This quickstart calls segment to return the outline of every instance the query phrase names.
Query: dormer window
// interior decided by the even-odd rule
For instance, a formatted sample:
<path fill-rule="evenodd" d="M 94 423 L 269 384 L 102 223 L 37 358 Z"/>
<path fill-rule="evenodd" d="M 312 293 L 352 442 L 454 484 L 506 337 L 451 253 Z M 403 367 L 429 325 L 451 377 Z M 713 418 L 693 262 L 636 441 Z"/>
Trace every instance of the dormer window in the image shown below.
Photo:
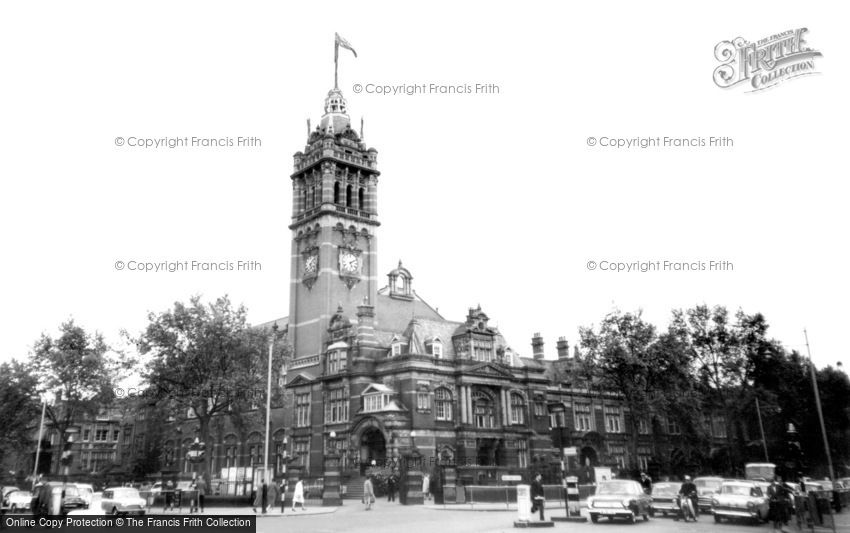
<path fill-rule="evenodd" d="M 390 272 L 388 276 L 388 284 L 391 297 L 408 300 L 413 300 L 412 281 L 413 278 L 409 270 L 403 267 L 401 261 L 399 261 L 398 267 Z"/>
<path fill-rule="evenodd" d="M 326 359 L 326 374 L 336 374 L 345 371 L 347 367 L 347 353 L 348 345 L 343 342 L 337 342 L 328 347 Z"/>
<path fill-rule="evenodd" d="M 390 356 L 393 357 L 398 356 L 402 354 L 402 347 L 403 345 L 399 338 L 394 336 L 391 345 Z"/>
<path fill-rule="evenodd" d="M 441 359 L 443 356 L 443 348 L 442 341 L 438 338 L 436 338 L 426 343 L 426 350 L 428 354 L 433 356 L 436 359 Z"/>

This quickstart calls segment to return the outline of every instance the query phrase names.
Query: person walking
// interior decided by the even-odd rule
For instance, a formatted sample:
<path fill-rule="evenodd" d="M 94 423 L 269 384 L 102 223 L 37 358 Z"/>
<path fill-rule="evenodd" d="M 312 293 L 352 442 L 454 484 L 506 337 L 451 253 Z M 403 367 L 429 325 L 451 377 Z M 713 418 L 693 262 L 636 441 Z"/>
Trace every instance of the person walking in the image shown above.
<path fill-rule="evenodd" d="M 395 474 L 391 474 L 387 481 L 387 502 L 395 501 L 395 496 L 397 484 L 396 478 Z"/>
<path fill-rule="evenodd" d="M 196 497 L 196 505 L 195 510 L 198 511 L 198 507 L 201 508 L 199 512 L 204 513 L 204 506 L 206 490 L 206 484 L 204 476 L 199 476 L 195 483 L 195 488 L 197 492 Z"/>
<path fill-rule="evenodd" d="M 369 475 L 364 482 L 363 491 L 363 502 L 367 511 L 372 509 L 372 505 L 375 501 L 374 487 L 373 486 L 372 477 L 373 476 Z"/>
<path fill-rule="evenodd" d="M 299 477 L 294 488 L 292 499 L 292 505 L 291 509 L 294 513 L 296 504 L 300 503 L 302 511 L 305 510 L 305 501 L 303 480 Z"/>
<path fill-rule="evenodd" d="M 531 492 L 532 506 L 531 511 L 532 515 L 535 511 L 539 510 L 540 521 L 545 521 L 544 513 L 545 497 L 542 481 L 542 475 L 538 473 L 532 482 L 531 487 Z"/>
<path fill-rule="evenodd" d="M 268 485 L 267 502 L 267 507 L 263 511 L 264 513 L 269 510 L 273 510 L 277 503 L 278 493 L 278 485 L 273 481 Z"/>
<path fill-rule="evenodd" d="M 266 508 L 267 502 L 267 486 L 265 480 L 263 479 L 260 486 L 256 488 L 253 501 L 253 510 L 256 514 L 258 506 L 261 510 L 261 513 L 264 513 Z"/>

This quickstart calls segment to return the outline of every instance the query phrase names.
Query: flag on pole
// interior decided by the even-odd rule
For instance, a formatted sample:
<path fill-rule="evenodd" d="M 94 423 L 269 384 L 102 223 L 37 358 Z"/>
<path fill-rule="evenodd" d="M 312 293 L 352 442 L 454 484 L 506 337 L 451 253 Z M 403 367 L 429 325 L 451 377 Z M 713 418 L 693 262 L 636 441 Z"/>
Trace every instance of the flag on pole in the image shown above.
<path fill-rule="evenodd" d="M 357 53 L 349 42 L 343 38 L 337 33 L 335 33 L 335 42 L 337 46 L 350 50 L 355 55 L 353 56 L 357 57 Z"/>

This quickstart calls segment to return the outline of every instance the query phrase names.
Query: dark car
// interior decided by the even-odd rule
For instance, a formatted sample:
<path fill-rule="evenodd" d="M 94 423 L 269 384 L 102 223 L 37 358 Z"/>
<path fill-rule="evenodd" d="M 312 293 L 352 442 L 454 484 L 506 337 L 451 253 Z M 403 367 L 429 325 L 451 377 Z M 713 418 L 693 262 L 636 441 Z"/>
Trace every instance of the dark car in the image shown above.
<path fill-rule="evenodd" d="M 642 516 L 645 521 L 649 521 L 649 515 L 652 511 L 652 498 L 644 492 L 642 486 L 637 481 L 627 480 L 602 481 L 598 484 L 594 495 L 588 498 L 588 511 L 592 522 L 596 523 L 601 515 L 611 520 L 618 518 L 624 518 L 631 523 L 635 523 L 637 516 Z"/>
<path fill-rule="evenodd" d="M 714 495 L 719 491 L 724 479 L 720 477 L 698 477 L 693 480 L 697 488 L 699 513 L 711 513 L 711 502 Z"/>
<path fill-rule="evenodd" d="M 74 484 L 64 484 L 60 482 L 47 482 L 35 487 L 32 500 L 32 513 L 36 516 L 42 516 L 62 514 L 67 514 L 69 511 L 77 509 L 86 509 L 88 506 Z M 59 496 L 59 509 L 53 507 L 54 495 Z"/>
<path fill-rule="evenodd" d="M 663 516 L 672 515 L 678 515 L 679 509 L 677 499 L 681 483 L 673 482 L 661 482 L 653 484 L 652 497 L 652 506 L 653 514 L 660 512 Z"/>

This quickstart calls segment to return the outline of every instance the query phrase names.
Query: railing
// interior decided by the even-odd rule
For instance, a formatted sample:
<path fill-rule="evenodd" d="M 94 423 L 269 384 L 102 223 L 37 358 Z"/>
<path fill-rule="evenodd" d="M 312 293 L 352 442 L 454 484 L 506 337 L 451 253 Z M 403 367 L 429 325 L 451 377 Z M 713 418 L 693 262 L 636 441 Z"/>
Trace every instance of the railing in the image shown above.
<path fill-rule="evenodd" d="M 319 355 L 309 356 L 300 358 L 292 362 L 289 366 L 290 369 L 295 369 L 315 365 L 319 363 Z"/>

